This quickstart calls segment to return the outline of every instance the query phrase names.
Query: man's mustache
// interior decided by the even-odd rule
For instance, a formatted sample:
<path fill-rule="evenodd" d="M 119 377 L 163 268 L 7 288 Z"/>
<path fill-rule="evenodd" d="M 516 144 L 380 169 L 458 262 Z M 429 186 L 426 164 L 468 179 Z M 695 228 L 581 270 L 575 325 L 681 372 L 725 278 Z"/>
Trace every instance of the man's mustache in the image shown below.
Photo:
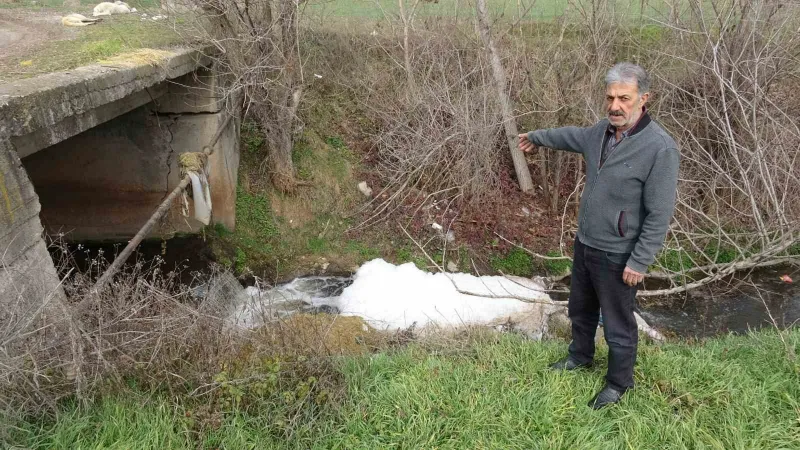
<path fill-rule="evenodd" d="M 621 111 L 611 111 L 610 110 L 609 115 L 614 116 L 620 116 L 620 117 L 624 116 L 624 113 Z"/>

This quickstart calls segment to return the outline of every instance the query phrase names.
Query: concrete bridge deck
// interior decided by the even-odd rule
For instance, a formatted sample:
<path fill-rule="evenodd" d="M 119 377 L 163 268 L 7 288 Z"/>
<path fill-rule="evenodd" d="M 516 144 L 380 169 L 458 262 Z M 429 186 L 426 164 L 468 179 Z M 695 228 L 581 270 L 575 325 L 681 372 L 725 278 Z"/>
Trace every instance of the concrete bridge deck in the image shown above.
<path fill-rule="evenodd" d="M 219 80 L 208 57 L 198 50 L 184 49 L 172 51 L 145 51 L 115 59 L 113 63 L 90 66 L 0 85 L 0 303 L 29 296 L 41 297 L 54 289 L 57 278 L 43 238 L 44 233 L 61 235 L 70 240 L 124 240 L 134 235 L 166 195 L 180 180 L 179 153 L 200 151 L 208 142 L 229 113 L 226 103 L 218 94 Z M 209 161 L 209 171 L 214 221 L 233 229 L 235 223 L 235 199 L 238 164 L 238 119 L 230 122 Z M 161 236 L 181 232 L 198 232 L 203 224 L 180 214 L 180 205 L 176 205 L 153 233 Z"/>

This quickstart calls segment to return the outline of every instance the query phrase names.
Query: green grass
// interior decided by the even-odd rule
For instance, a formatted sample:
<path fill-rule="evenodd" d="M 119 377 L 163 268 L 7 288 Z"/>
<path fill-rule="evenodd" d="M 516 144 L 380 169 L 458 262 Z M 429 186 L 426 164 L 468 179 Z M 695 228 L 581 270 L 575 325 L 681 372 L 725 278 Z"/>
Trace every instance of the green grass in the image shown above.
<path fill-rule="evenodd" d="M 533 272 L 533 260 L 531 256 L 523 250 L 518 248 L 514 248 L 506 255 L 502 257 L 498 256 L 491 259 L 491 264 L 494 269 L 507 275 L 512 275 L 526 277 L 530 277 Z"/>
<path fill-rule="evenodd" d="M 505 336 L 494 342 L 480 343 L 464 355 L 446 356 L 413 347 L 397 354 L 347 361 L 345 368 L 351 394 L 349 412 L 345 414 L 345 424 L 326 442 L 342 442 L 344 448 L 609 448 L 784 448 L 796 446 L 800 431 L 797 421 L 800 404 L 800 387 L 796 364 L 787 361 L 778 335 L 768 333 L 752 338 L 728 338 L 695 347 L 680 345 L 642 348 L 637 369 L 638 388 L 624 399 L 620 407 L 593 413 L 584 404 L 602 385 L 602 369 L 566 374 L 547 371 L 546 365 L 563 354 L 565 344 L 529 344 L 513 336 Z M 792 336 L 795 347 L 800 337 L 796 330 Z"/>
<path fill-rule="evenodd" d="M 544 260 L 543 264 L 548 274 L 554 276 L 562 275 L 570 272 L 572 268 L 572 264 L 570 260 L 565 259 L 561 260 Z M 546 256 L 554 257 L 561 256 L 560 252 L 553 250 L 547 252 Z"/>
<path fill-rule="evenodd" d="M 697 261 L 698 255 L 690 255 L 690 253 L 684 250 L 664 249 L 657 257 L 657 262 L 664 268 L 674 272 L 680 272 L 683 270 L 689 269 L 695 266 L 693 261 Z"/>
<path fill-rule="evenodd" d="M 396 248 L 394 259 L 398 265 L 411 262 L 421 270 L 427 270 L 430 263 L 426 257 L 419 252 L 416 248 L 412 248 L 407 246 Z"/>
<path fill-rule="evenodd" d="M 236 208 L 237 229 L 244 229 L 248 231 L 248 238 L 265 241 L 277 236 L 278 232 L 276 220 L 271 209 L 269 198 L 264 194 L 251 193 L 240 187 L 237 191 Z"/>
<path fill-rule="evenodd" d="M 333 0 L 313 3 L 309 7 L 309 12 L 324 17 L 369 19 L 382 19 L 385 15 L 397 16 L 400 11 L 398 2 L 394 0 Z M 530 1 L 519 2 L 506 0 L 488 0 L 487 5 L 493 16 L 511 21 L 519 17 L 520 11 L 518 4 L 522 6 L 522 12 L 527 11 L 524 18 L 536 20 L 550 20 L 564 13 L 567 8 L 568 1 L 562 0 L 538 0 L 532 5 Z M 474 3 L 465 2 L 457 0 L 440 0 L 436 2 L 419 2 L 416 15 L 421 18 L 430 17 L 453 17 L 468 18 L 474 16 Z M 618 14 L 639 15 L 642 10 L 640 1 L 628 1 L 612 2 L 611 5 Z M 645 2 L 645 13 L 651 13 L 665 10 L 663 1 Z M 415 2 L 406 1 L 407 9 Z"/>
<path fill-rule="evenodd" d="M 348 251 L 359 256 L 362 260 L 367 261 L 381 257 L 381 251 L 377 248 L 365 243 L 355 240 L 351 240 L 347 242 L 346 247 Z"/>
<path fill-rule="evenodd" d="M 658 264 L 668 270 L 675 272 L 679 272 L 690 269 L 698 265 L 713 264 L 725 264 L 733 262 L 740 256 L 738 251 L 732 247 L 717 245 L 714 241 L 704 247 L 702 252 L 671 249 L 665 249 L 658 254 L 657 259 Z M 748 251 L 744 251 L 746 255 L 751 252 L 755 252 L 756 248 L 752 248 Z"/>
<path fill-rule="evenodd" d="M 775 330 L 744 336 L 730 336 L 698 344 L 641 345 L 636 368 L 636 389 L 628 393 L 619 405 L 593 412 L 585 404 L 602 385 L 605 362 L 601 359 L 595 369 L 560 374 L 547 369 L 547 364 L 563 355 L 568 344 L 558 341 L 532 343 L 514 335 L 481 334 L 449 346 L 415 344 L 401 349 L 358 357 L 345 357 L 337 362 L 347 394 L 310 414 L 299 413 L 289 429 L 284 416 L 271 407 L 263 410 L 235 408 L 222 412 L 217 423 L 198 434 L 186 421 L 186 399 L 171 400 L 164 396 L 145 397 L 128 393 L 109 397 L 84 410 L 67 405 L 55 421 L 22 424 L 16 436 L 19 445 L 37 449 L 98 448 L 326 448 L 357 449 L 396 448 L 502 449 L 519 448 L 619 449 L 624 448 L 661 449 L 709 448 L 720 449 L 798 448 L 800 441 L 800 366 L 786 357 L 785 347 Z M 800 352 L 800 328 L 784 333 L 787 344 Z"/>
<path fill-rule="evenodd" d="M 704 254 L 711 260 L 718 264 L 724 264 L 732 262 L 738 257 L 738 253 L 735 249 L 728 247 L 721 247 L 713 243 L 704 248 Z"/>

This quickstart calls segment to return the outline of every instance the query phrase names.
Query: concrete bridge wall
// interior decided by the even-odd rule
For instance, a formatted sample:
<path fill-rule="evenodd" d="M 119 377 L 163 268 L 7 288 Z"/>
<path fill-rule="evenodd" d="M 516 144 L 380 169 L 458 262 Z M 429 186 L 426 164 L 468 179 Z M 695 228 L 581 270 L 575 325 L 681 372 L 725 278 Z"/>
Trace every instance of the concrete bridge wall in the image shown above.
<path fill-rule="evenodd" d="M 165 54 L 158 65 L 135 63 L 112 68 L 97 66 L 53 74 L 0 87 L 0 304 L 57 292 L 57 277 L 43 238 L 44 233 L 59 234 L 70 240 L 126 240 L 136 233 L 163 199 L 179 182 L 178 154 L 199 151 L 208 143 L 228 114 L 225 103 L 213 94 L 217 79 L 207 60 L 197 51 L 185 50 Z M 212 193 L 213 220 L 234 229 L 236 183 L 239 158 L 238 119 L 228 124 L 210 160 L 209 181 Z M 177 232 L 198 232 L 203 224 L 180 214 L 180 203 L 176 204 L 151 236 L 168 236 Z"/>

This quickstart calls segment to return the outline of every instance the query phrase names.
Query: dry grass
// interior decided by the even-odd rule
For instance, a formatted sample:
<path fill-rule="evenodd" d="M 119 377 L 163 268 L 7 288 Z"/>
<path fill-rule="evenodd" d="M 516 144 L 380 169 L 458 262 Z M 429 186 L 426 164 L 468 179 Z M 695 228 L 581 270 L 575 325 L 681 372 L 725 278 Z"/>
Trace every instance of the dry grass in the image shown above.
<path fill-rule="evenodd" d="M 98 60 L 98 63 L 102 65 L 111 65 L 119 67 L 134 67 L 142 65 L 146 65 L 157 66 L 174 54 L 171 51 L 145 48 L 112 56 L 109 58 Z"/>
<path fill-rule="evenodd" d="M 38 308 L 28 309 L 25 320 L 3 320 L 0 330 L 3 345 L 0 356 L 0 412 L 3 424 L 10 425 L 26 418 L 45 418 L 57 413 L 65 400 L 87 405 L 107 392 L 114 392 L 132 383 L 143 391 L 164 392 L 206 402 L 212 415 L 235 395 L 232 386 L 255 390 L 267 378 L 276 380 L 270 387 L 270 395 L 280 396 L 313 378 L 314 382 L 304 389 L 333 395 L 337 389 L 336 375 L 327 357 L 377 345 L 375 334 L 356 319 L 301 316 L 287 320 L 274 320 L 258 330 L 249 331 L 231 326 L 228 317 L 243 289 L 237 280 L 221 271 L 210 274 L 202 289 L 181 284 L 177 272 L 164 273 L 160 258 L 146 264 L 139 261 L 123 270 L 100 296 L 95 296 L 86 310 L 76 310 L 108 263 L 102 254 L 93 259 L 85 272 L 74 272 L 75 260 L 65 245 L 57 245 L 66 300 L 58 296 Z M 7 437 L 14 429 L 2 428 L 0 438 Z M 29 304 L 37 299 L 25 299 Z"/>

